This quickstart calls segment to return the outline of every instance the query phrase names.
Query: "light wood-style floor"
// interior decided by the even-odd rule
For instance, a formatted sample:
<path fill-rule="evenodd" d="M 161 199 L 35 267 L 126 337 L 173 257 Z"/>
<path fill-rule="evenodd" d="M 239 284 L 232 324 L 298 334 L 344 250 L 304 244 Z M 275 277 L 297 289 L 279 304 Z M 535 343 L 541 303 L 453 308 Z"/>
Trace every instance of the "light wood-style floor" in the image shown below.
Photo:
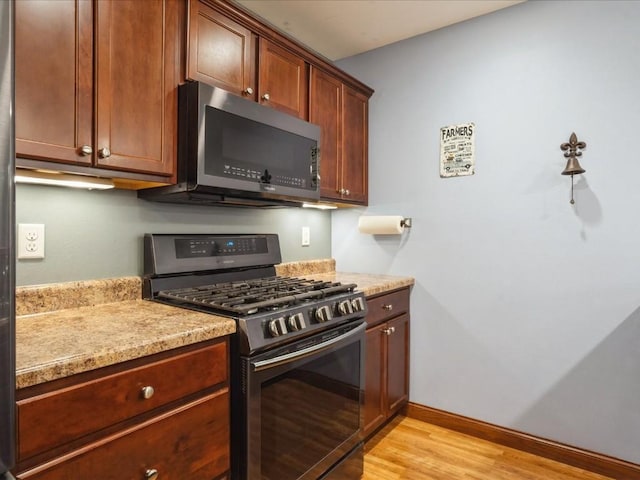
<path fill-rule="evenodd" d="M 506 447 L 410 418 L 399 416 L 368 441 L 365 447 L 364 472 L 363 480 L 395 480 L 399 479 L 424 480 L 609 480 L 609 478 L 547 459 Z"/>

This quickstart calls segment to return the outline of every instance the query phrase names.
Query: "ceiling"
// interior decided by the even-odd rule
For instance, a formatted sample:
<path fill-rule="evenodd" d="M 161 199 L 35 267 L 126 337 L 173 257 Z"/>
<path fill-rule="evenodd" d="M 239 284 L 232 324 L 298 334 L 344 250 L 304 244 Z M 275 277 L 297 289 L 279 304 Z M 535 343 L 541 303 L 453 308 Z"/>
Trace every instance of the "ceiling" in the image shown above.
<path fill-rule="evenodd" d="M 240 4 L 297 40 L 329 59 L 334 61 L 463 21 L 520 3 L 526 0 L 235 0 Z"/>

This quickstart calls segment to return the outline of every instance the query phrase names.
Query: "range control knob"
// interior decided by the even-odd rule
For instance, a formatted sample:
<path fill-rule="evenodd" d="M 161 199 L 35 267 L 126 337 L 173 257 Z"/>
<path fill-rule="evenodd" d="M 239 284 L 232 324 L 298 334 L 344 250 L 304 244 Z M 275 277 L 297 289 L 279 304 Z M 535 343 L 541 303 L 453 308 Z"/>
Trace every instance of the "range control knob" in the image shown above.
<path fill-rule="evenodd" d="M 298 331 L 306 328 L 306 325 L 303 313 L 297 313 L 290 316 L 288 320 L 288 324 L 289 328 L 293 331 Z"/>
<path fill-rule="evenodd" d="M 360 312 L 365 310 L 365 305 L 364 301 L 362 297 L 356 297 L 358 298 L 354 298 L 351 302 L 353 309 L 354 312 Z"/>
<path fill-rule="evenodd" d="M 321 323 L 326 321 L 331 320 L 332 317 L 330 308 L 327 304 L 316 309 L 315 313 L 315 317 L 317 321 Z"/>
<path fill-rule="evenodd" d="M 342 300 L 344 301 L 340 301 L 337 305 L 337 309 L 341 316 L 342 315 L 346 315 L 351 314 L 354 312 L 352 302 L 349 300 Z"/>
<path fill-rule="evenodd" d="M 268 328 L 270 333 L 271 333 L 272 337 L 277 337 L 288 333 L 284 317 L 278 317 L 278 318 L 270 320 L 268 324 Z"/>

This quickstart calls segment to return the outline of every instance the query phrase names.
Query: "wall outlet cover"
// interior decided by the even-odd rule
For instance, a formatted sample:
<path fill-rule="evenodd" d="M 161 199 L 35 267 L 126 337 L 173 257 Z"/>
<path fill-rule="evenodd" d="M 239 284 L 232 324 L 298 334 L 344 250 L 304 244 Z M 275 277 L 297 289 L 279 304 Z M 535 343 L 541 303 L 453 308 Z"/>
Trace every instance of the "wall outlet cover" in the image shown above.
<path fill-rule="evenodd" d="M 18 259 L 41 259 L 45 258 L 45 237 L 44 224 L 18 224 L 17 241 L 17 253 Z"/>

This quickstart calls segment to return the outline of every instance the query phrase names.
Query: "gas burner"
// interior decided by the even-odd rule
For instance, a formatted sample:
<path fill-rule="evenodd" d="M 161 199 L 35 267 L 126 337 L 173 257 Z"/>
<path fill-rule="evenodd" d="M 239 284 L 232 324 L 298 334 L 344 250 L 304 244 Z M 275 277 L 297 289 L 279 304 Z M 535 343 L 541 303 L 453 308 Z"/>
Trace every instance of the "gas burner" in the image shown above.
<path fill-rule="evenodd" d="M 326 298 L 343 293 L 352 292 L 357 288 L 355 284 L 343 285 L 337 282 L 321 281 L 289 277 L 281 277 L 277 276 L 244 281 L 239 281 L 168 290 L 162 290 L 157 293 L 157 298 L 167 299 L 186 305 L 193 305 L 230 312 L 241 315 L 251 315 L 261 311 L 276 311 L 293 306 Z"/>

